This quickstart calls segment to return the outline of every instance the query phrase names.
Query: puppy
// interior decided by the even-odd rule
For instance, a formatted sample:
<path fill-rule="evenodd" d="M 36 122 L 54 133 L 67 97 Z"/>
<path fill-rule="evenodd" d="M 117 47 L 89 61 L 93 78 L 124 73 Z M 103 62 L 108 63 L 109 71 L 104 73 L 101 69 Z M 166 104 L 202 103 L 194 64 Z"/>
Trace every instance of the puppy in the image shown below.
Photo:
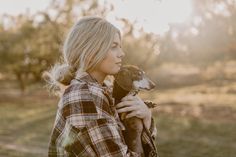
<path fill-rule="evenodd" d="M 122 101 L 120 100 L 127 95 L 132 94 L 130 95 L 135 95 L 141 90 L 149 90 L 154 89 L 155 85 L 145 74 L 145 72 L 136 66 L 131 65 L 127 65 L 122 67 L 120 71 L 114 76 L 115 78 L 113 86 L 113 97 L 115 100 L 115 104 L 117 104 Z M 143 124 L 142 120 L 136 117 L 128 118 L 130 119 L 125 119 L 126 113 L 123 113 L 119 115 L 126 129 L 124 132 L 124 136 L 127 146 L 128 144 L 129 149 L 137 153 L 141 156 L 144 156 L 144 153 L 141 140 L 141 135 L 143 128 Z M 153 107 L 151 102 L 147 103 L 148 107 Z"/>

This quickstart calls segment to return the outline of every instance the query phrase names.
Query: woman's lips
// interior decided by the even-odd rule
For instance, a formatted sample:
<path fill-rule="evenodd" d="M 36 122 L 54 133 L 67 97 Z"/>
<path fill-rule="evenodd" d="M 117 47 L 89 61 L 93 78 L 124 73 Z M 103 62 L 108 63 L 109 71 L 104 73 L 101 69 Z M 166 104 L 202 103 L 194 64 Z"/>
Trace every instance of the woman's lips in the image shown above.
<path fill-rule="evenodd" d="M 123 63 L 120 62 L 116 63 L 117 65 L 121 66 L 122 64 Z"/>

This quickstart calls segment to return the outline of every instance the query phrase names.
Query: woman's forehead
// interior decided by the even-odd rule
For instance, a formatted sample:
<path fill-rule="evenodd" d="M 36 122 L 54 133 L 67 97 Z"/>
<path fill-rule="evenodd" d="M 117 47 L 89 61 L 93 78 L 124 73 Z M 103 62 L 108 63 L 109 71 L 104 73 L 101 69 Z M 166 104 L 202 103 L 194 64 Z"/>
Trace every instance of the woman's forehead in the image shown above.
<path fill-rule="evenodd" d="M 120 36 L 117 32 L 114 37 L 113 43 L 118 43 L 119 45 L 121 41 Z"/>

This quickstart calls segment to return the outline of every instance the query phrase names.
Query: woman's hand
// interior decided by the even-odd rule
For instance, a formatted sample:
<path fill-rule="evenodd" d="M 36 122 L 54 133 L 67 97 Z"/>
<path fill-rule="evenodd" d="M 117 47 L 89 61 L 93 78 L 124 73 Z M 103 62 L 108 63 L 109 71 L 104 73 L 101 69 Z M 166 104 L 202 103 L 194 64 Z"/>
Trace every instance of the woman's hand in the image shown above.
<path fill-rule="evenodd" d="M 137 117 L 143 120 L 143 122 L 146 128 L 149 129 L 151 124 L 151 112 L 144 102 L 141 99 L 141 98 L 136 95 L 136 96 L 129 95 L 125 97 L 124 97 L 119 104 L 116 105 L 117 111 L 119 113 L 124 113 L 128 112 L 128 113 L 125 118 Z"/>

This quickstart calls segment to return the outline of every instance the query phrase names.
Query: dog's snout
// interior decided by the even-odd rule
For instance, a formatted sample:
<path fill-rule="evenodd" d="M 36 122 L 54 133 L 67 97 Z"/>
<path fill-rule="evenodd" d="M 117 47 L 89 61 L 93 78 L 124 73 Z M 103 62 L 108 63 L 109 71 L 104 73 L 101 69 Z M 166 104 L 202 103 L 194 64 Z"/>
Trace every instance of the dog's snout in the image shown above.
<path fill-rule="evenodd" d="M 146 89 L 150 90 L 156 87 L 156 84 L 146 76 L 145 77 L 146 81 L 147 79 L 148 84 L 148 88 Z"/>
<path fill-rule="evenodd" d="M 143 90 L 141 89 L 146 90 L 150 90 L 154 88 L 155 87 L 155 83 L 151 81 L 151 80 L 146 77 L 145 76 L 142 80 L 136 81 L 133 82 L 133 85 L 135 89 L 138 89 Z"/>
<path fill-rule="evenodd" d="M 150 80 L 149 82 L 149 86 L 151 90 L 152 89 L 156 87 L 155 83 Z"/>

